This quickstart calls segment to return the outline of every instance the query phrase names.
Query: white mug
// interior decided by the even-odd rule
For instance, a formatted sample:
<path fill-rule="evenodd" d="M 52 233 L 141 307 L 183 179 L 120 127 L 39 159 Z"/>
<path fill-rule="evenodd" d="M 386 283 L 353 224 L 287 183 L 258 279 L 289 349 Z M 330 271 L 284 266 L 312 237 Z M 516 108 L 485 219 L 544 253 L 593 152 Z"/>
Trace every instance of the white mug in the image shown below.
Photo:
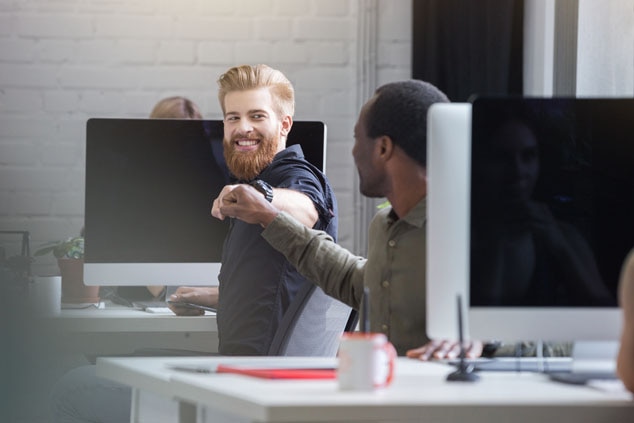
<path fill-rule="evenodd" d="M 29 303 L 32 313 L 37 316 L 56 316 L 60 314 L 61 310 L 61 276 L 35 276 L 29 285 Z"/>
<path fill-rule="evenodd" d="M 391 382 L 394 374 L 394 367 L 397 354 L 395 349 L 384 334 L 378 333 L 353 332 L 343 334 L 341 339 L 338 356 L 337 378 L 340 390 L 362 390 L 366 391 L 388 386 Z"/>

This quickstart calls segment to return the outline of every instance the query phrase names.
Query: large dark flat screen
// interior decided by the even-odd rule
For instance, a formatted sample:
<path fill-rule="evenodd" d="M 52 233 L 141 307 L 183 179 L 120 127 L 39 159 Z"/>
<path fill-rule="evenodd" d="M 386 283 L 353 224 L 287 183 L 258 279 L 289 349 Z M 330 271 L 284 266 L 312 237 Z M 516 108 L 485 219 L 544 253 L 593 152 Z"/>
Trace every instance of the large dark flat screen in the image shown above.
<path fill-rule="evenodd" d="M 87 124 L 85 227 L 86 245 L 85 262 L 107 263 L 172 262 L 199 262 L 220 261 L 222 247 L 229 223 L 211 217 L 210 212 L 213 200 L 229 180 L 222 154 L 222 122 L 201 120 L 119 119 L 90 119 Z"/>
<path fill-rule="evenodd" d="M 530 307 L 611 307 L 616 305 L 616 293 L 620 269 L 626 254 L 634 245 L 634 99 L 519 98 L 479 98 L 473 101 L 472 118 L 471 200 L 470 223 L 470 288 L 471 306 Z"/>
<path fill-rule="evenodd" d="M 224 185 L 230 182 L 222 151 L 223 125 L 222 120 L 130 119 L 93 118 L 87 121 L 85 224 L 86 248 L 85 257 L 86 263 L 179 263 L 220 262 L 223 242 L 228 229 L 228 221 L 219 221 L 210 215 L 212 203 Z M 325 155 L 326 127 L 322 121 L 296 121 L 293 125 L 286 145 L 301 144 L 306 159 L 320 169 L 324 169 Z"/>

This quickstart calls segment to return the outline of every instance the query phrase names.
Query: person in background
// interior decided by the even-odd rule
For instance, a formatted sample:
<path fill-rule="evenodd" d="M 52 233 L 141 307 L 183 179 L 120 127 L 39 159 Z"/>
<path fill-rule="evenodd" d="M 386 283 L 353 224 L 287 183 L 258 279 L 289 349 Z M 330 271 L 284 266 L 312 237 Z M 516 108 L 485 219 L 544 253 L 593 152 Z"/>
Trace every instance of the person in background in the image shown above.
<path fill-rule="evenodd" d="M 151 112 L 149 117 L 155 119 L 161 118 L 164 119 L 203 119 L 202 115 L 198 106 L 192 101 L 187 98 L 180 96 L 171 96 L 173 97 L 168 97 L 161 100 L 155 105 Z"/>
<path fill-rule="evenodd" d="M 354 131 L 355 142 L 352 151 L 359 177 L 361 193 L 367 197 L 388 199 L 391 206 L 379 210 L 369 226 L 368 258 L 357 256 L 337 244 L 333 238 L 324 232 L 310 229 L 275 204 L 265 201 L 257 191 L 247 184 L 236 185 L 222 192 L 218 200 L 214 202 L 213 215 L 219 218 L 231 217 L 264 227 L 261 236 L 273 247 L 280 252 L 309 279 L 315 282 L 328 294 L 358 310 L 361 306 L 365 286 L 369 291 L 369 309 L 370 331 L 385 333 L 400 355 L 411 354 L 414 348 L 427 344 L 425 298 L 426 200 L 427 193 L 426 156 L 427 112 L 432 103 L 448 102 L 447 96 L 431 84 L 416 79 L 385 84 L 378 88 L 361 109 Z M 475 342 L 466 350 L 469 356 L 481 355 L 482 344 Z"/>
<path fill-rule="evenodd" d="M 634 393 L 634 249 L 632 249 L 624 262 L 620 278 L 619 287 L 619 301 L 623 311 L 623 327 L 620 340 L 620 345 L 617 358 L 617 374 L 627 389 Z"/>

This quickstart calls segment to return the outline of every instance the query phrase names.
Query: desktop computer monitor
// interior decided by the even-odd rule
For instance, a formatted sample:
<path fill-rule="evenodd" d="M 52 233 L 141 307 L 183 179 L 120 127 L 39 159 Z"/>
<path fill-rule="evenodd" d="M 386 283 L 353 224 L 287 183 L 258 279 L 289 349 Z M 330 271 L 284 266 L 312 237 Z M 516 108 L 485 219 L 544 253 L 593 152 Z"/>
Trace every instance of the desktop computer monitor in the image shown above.
<path fill-rule="evenodd" d="M 439 103 L 431 106 L 428 112 L 427 159 L 428 192 L 427 201 L 427 302 L 426 306 L 427 322 L 427 335 L 433 339 L 458 339 L 457 294 L 462 296 L 463 316 L 466 316 L 466 308 L 468 296 L 468 226 L 469 222 L 468 209 L 470 166 L 471 103 Z M 468 335 L 468 322 L 464 319 L 464 332 Z"/>
<path fill-rule="evenodd" d="M 86 160 L 84 282 L 88 285 L 144 286 L 149 285 L 217 285 L 223 244 L 229 227 L 229 220 L 221 221 L 210 215 L 212 203 L 224 185 L 230 182 L 222 151 L 223 125 L 221 120 L 135 119 L 93 118 L 87 121 Z M 295 121 L 286 144 L 300 144 L 308 161 L 323 170 L 325 166 L 326 127 L 322 121 Z"/>
<path fill-rule="evenodd" d="M 471 190 L 471 130 L 472 108 L 470 104 L 439 104 L 431 107 L 428 116 L 428 165 L 427 335 L 435 339 L 458 339 L 456 297 L 461 294 L 466 335 L 476 339 L 527 340 L 616 340 L 621 329 L 621 312 L 616 306 L 616 286 L 621 264 L 626 253 L 634 244 L 634 148 L 631 135 L 634 131 L 634 99 L 525 99 L 481 98 L 475 101 L 473 147 L 477 154 L 472 165 L 485 171 L 492 166 L 489 160 L 484 166 L 478 145 L 486 135 L 482 121 L 501 121 L 511 112 L 518 113 L 522 110 L 541 123 L 539 131 L 549 145 L 539 149 L 541 163 L 539 181 L 535 185 L 535 193 L 553 208 L 550 214 L 569 221 L 568 230 L 577 227 L 584 243 L 589 245 L 601 279 L 609 294 L 596 301 L 589 300 L 573 303 L 572 297 L 560 304 L 520 304 L 516 301 L 503 306 L 477 294 L 470 305 L 470 292 L 484 289 L 470 275 L 482 267 L 474 264 L 471 249 L 471 201 L 480 202 L 475 208 L 493 207 L 501 201 L 479 197 L 496 188 L 485 184 L 473 200 Z M 500 152 L 482 150 L 495 156 Z M 482 262 L 483 258 L 475 257 L 476 263 Z"/>
<path fill-rule="evenodd" d="M 619 338 L 621 327 L 621 312 L 617 306 L 617 287 L 620 270 L 626 254 L 634 244 L 634 99 L 544 98 L 482 98 L 473 100 L 472 113 L 469 219 L 469 307 L 468 318 L 471 337 L 477 339 L 567 341 L 613 341 Z"/>

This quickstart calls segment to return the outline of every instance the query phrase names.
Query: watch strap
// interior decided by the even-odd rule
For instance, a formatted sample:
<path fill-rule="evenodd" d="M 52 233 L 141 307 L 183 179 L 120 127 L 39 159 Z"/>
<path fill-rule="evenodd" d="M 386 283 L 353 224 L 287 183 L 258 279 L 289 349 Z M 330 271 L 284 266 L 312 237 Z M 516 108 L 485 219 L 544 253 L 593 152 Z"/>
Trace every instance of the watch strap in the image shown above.
<path fill-rule="evenodd" d="M 269 202 L 272 202 L 273 198 L 273 190 L 271 186 L 271 185 L 264 181 L 259 179 L 257 179 L 250 182 L 249 185 L 253 186 L 254 188 L 264 195 L 265 199 Z"/>

